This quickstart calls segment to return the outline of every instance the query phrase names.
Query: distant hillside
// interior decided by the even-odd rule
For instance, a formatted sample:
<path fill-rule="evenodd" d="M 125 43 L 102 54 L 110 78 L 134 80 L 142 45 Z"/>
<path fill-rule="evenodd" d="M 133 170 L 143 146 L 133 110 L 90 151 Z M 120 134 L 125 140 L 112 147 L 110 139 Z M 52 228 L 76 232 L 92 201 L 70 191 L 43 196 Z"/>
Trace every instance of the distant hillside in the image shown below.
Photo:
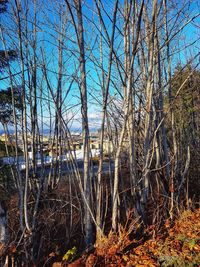
<path fill-rule="evenodd" d="M 70 130 L 72 132 L 79 133 L 83 132 L 82 131 L 81 125 L 80 127 L 71 127 Z M 89 126 L 90 132 L 91 133 L 93 133 L 98 131 L 99 127 L 91 126 L 90 128 Z M 49 135 L 50 133 L 50 129 L 48 128 L 44 128 L 43 131 L 43 135 Z M 9 128 L 9 132 L 10 134 L 14 134 L 14 130 L 11 128 Z M 0 128 L 0 135 L 4 134 L 4 130 Z"/>

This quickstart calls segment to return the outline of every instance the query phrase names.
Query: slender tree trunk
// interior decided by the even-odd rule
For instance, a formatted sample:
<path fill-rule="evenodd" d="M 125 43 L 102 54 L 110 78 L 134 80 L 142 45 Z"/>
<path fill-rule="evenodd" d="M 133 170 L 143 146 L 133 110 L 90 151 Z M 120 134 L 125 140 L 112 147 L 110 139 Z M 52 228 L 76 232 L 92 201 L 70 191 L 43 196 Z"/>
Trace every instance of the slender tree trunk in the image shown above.
<path fill-rule="evenodd" d="M 80 75 L 80 88 L 81 102 L 82 124 L 83 151 L 84 155 L 83 159 L 84 161 L 84 184 L 83 188 L 84 188 L 85 201 L 87 201 L 87 205 L 85 204 L 84 210 L 85 232 L 85 239 L 86 245 L 90 245 L 93 241 L 92 232 L 92 223 L 90 213 L 88 209 L 88 206 L 91 207 L 91 189 L 89 169 L 90 169 L 90 158 L 89 135 L 88 115 L 87 98 L 87 90 L 86 73 L 85 54 L 84 33 L 82 13 L 82 4 L 80 0 L 73 0 L 76 8 L 77 20 L 77 26 L 74 25 L 76 30 L 78 46 L 79 46 L 79 53 Z"/>
<path fill-rule="evenodd" d="M 29 233 L 31 233 L 31 229 L 29 223 L 28 212 L 27 203 L 28 193 L 29 173 L 28 151 L 28 142 L 27 121 L 27 116 L 26 95 L 25 74 L 24 58 L 23 51 L 23 45 L 22 30 L 21 19 L 20 15 L 21 9 L 20 4 L 18 0 L 15 0 L 16 12 L 16 18 L 18 30 L 19 50 L 21 67 L 22 79 L 22 102 L 23 106 L 22 117 L 22 133 L 24 152 L 24 156 L 26 165 L 25 174 L 24 198 L 24 214 L 25 224 L 27 229 Z"/>
<path fill-rule="evenodd" d="M 113 56 L 113 46 L 115 34 L 115 27 L 118 4 L 118 1 L 116 1 L 113 16 L 112 33 L 110 42 L 110 46 L 109 61 L 107 79 L 106 84 L 104 89 L 103 87 L 103 102 L 102 106 L 103 106 L 102 112 L 102 116 L 103 116 L 101 125 L 100 142 L 100 150 L 99 165 L 98 172 L 97 193 L 97 215 L 96 217 L 97 223 L 101 228 L 102 226 L 102 217 L 101 213 L 103 212 L 102 207 L 103 209 L 102 200 L 103 202 L 102 194 L 104 190 L 103 191 L 102 184 L 102 178 L 103 158 L 103 152 L 105 133 L 104 135 L 105 128 L 106 114 L 108 97 L 110 81 Z M 101 234 L 102 233 L 97 232 L 97 236 Z M 101 18 L 100 16 L 100 21 L 102 24 Z"/>
<path fill-rule="evenodd" d="M 153 0 L 152 15 L 152 30 L 148 24 L 148 20 L 146 15 L 147 26 L 146 24 L 147 32 L 150 33 L 148 38 L 149 38 L 148 42 L 149 48 L 148 46 L 149 52 L 149 59 L 148 74 L 148 78 L 146 88 L 146 112 L 145 119 L 144 140 L 144 159 L 143 180 L 143 188 L 142 201 L 144 205 L 147 201 L 149 188 L 149 165 L 151 144 L 150 144 L 152 128 L 152 101 L 153 93 L 154 65 L 154 42 L 156 27 L 156 20 L 157 4 L 157 0 Z"/>
<path fill-rule="evenodd" d="M 173 171 L 171 172 L 170 183 L 170 192 L 171 196 L 170 215 L 171 219 L 173 218 L 174 200 L 174 178 L 176 177 L 178 165 L 178 161 L 177 156 L 178 158 L 178 152 L 176 136 L 175 120 L 174 115 L 173 107 L 172 102 L 173 102 L 172 91 L 171 71 L 170 49 L 170 43 L 168 29 L 167 7 L 167 3 L 166 0 L 164 2 L 164 14 L 165 26 L 166 42 L 166 46 L 167 62 L 167 66 L 168 84 L 168 94 L 170 110 L 170 116 L 172 135 L 173 148 L 174 158 L 174 162 Z"/>

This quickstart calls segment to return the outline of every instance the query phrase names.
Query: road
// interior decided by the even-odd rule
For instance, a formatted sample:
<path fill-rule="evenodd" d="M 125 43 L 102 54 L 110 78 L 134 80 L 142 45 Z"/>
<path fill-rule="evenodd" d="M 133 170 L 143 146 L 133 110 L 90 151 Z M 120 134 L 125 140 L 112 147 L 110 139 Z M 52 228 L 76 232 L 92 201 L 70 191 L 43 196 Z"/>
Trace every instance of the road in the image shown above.
<path fill-rule="evenodd" d="M 66 162 L 61 162 L 61 171 L 62 175 L 68 174 L 69 173 L 73 171 L 73 167 L 70 163 L 65 161 Z M 45 176 L 50 174 L 50 171 L 55 171 L 56 165 L 55 167 L 55 162 L 51 167 L 51 164 L 45 164 L 44 169 Z M 84 168 L 83 160 L 77 160 L 77 166 L 79 171 L 82 172 L 83 172 Z M 103 165 L 103 173 L 108 173 L 109 171 L 109 164 L 108 162 L 104 162 Z M 36 171 L 38 178 L 41 174 L 41 165 L 38 165 L 37 167 L 37 171 Z M 98 172 L 98 165 L 96 164 L 94 165 L 93 166 L 93 170 L 95 174 Z M 111 169 L 113 172 L 114 168 L 114 164 L 112 161 L 111 165 Z M 24 167 L 21 171 L 23 174 L 25 171 Z M 31 173 L 31 169 L 30 167 L 30 171 Z"/>

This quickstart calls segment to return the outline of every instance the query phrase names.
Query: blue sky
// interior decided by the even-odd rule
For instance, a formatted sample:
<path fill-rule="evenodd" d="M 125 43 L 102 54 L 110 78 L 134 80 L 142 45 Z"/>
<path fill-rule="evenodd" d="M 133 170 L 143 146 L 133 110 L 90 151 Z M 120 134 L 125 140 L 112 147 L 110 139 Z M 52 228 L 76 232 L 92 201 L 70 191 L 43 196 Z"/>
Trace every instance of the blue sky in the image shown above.
<path fill-rule="evenodd" d="M 39 5 L 37 12 L 37 16 L 39 23 L 37 36 L 38 40 L 38 48 L 37 50 L 38 62 L 42 63 L 41 50 L 42 48 L 45 52 L 47 61 L 47 67 L 52 71 L 47 74 L 52 86 L 56 92 L 57 79 L 58 61 L 57 41 L 55 43 L 55 37 L 57 37 L 57 29 L 52 25 L 58 23 L 58 14 L 56 14 L 56 6 L 53 2 L 45 0 L 45 1 L 38 1 Z M 86 47 L 86 65 L 88 89 L 88 111 L 90 123 L 92 126 L 99 127 L 101 119 L 100 108 L 97 101 L 101 101 L 101 90 L 99 84 L 98 77 L 96 73 L 94 65 L 92 62 L 95 56 L 98 64 L 99 56 L 98 51 L 99 39 L 98 32 L 90 21 L 85 18 L 84 23 L 85 28 L 87 31 L 85 34 L 85 41 L 90 47 Z M 66 75 L 63 78 L 63 96 L 64 96 L 72 80 L 78 60 L 73 57 L 78 55 L 75 32 L 71 26 L 66 28 L 65 32 L 67 36 L 65 43 L 64 42 L 65 49 L 64 53 L 65 67 L 62 72 Z M 81 129 L 80 99 L 78 85 L 74 82 L 72 87 L 65 101 L 63 108 L 64 110 L 68 110 L 68 114 L 64 113 L 64 117 L 69 118 L 74 116 L 74 123 L 70 126 Z M 199 24 L 200 26 L 200 16 L 191 23 L 186 26 L 180 36 L 184 36 L 174 42 L 174 46 L 171 48 L 171 52 L 175 52 L 177 49 L 181 49 L 185 45 L 193 42 L 200 37 Z M 5 33 L 8 48 L 16 48 L 16 30 L 13 31 L 15 23 L 10 17 L 10 12 L 13 12 L 10 5 L 8 9 L 8 14 L 1 15 L 1 23 L 5 28 L 9 28 L 9 31 Z M 183 63 L 199 50 L 200 43 L 198 40 L 192 47 L 188 46 L 188 48 L 174 56 L 174 68 L 178 60 L 183 62 Z M 94 18 L 97 23 L 97 15 L 92 12 L 95 7 L 93 0 L 87 0 L 83 6 L 83 12 L 85 16 L 92 20 Z M 41 70 L 38 70 L 38 87 L 43 86 L 43 98 L 48 97 L 48 92 Z M 199 12 L 200 12 L 198 1 L 191 1 L 189 16 L 191 17 Z M 112 12 L 114 1 L 104 1 L 103 2 L 105 9 L 112 18 Z M 42 109 L 47 125 L 48 123 L 49 111 L 47 106 L 47 102 L 44 101 Z M 31 3 L 28 20 L 31 22 L 27 24 L 32 31 L 33 7 Z M 14 73 L 20 71 L 19 62 L 11 63 L 12 71 Z M 111 24 L 104 12 L 103 17 L 109 33 L 111 32 Z M 109 49 L 104 46 L 104 66 L 106 69 L 107 61 L 107 56 Z M 1 81 L 0 89 L 6 88 L 9 84 L 9 79 Z M 110 93 L 113 96 L 116 92 L 111 84 Z M 20 83 L 20 75 L 15 77 L 16 83 Z M 91 46 L 93 49 L 92 54 L 90 50 Z M 123 5 L 123 1 L 120 1 L 120 5 Z M 40 114 L 41 110 L 39 108 L 38 113 Z M 12 5 L 15 1 L 10 1 Z M 3 73 L 3 75 L 7 76 L 7 73 Z M 182 18 L 185 16 L 181 13 Z M 116 52 L 120 54 L 120 50 Z M 38 97 L 40 93 L 38 89 Z M 54 112 L 52 104 L 52 112 Z M 118 19 L 118 25 L 120 22 Z M 119 87 L 121 86 L 118 82 Z M 116 39 L 116 44 L 118 43 Z"/>

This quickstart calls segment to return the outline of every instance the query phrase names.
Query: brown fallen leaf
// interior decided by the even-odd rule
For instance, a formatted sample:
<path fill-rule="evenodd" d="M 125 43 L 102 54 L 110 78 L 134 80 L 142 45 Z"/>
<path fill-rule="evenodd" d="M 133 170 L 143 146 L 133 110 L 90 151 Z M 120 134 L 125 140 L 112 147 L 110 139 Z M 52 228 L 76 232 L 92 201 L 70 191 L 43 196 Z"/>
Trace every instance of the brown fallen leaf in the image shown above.
<path fill-rule="evenodd" d="M 67 265 L 69 267 L 83 267 L 84 265 L 80 259 L 79 259 L 75 261 L 74 262 Z"/>
<path fill-rule="evenodd" d="M 193 250 L 197 252 L 199 252 L 200 250 L 200 246 L 198 245 L 194 245 Z"/>
<path fill-rule="evenodd" d="M 108 255 L 112 255 L 111 256 L 116 254 L 117 250 L 117 247 L 113 246 L 108 250 Z"/>
<path fill-rule="evenodd" d="M 93 254 L 90 254 L 87 259 L 85 265 L 85 267 L 93 267 L 97 261 L 97 257 Z"/>
<path fill-rule="evenodd" d="M 54 262 L 52 266 L 53 267 L 62 267 L 62 263 L 60 262 Z"/>
<path fill-rule="evenodd" d="M 10 246 L 9 251 L 10 253 L 14 253 L 18 250 L 17 249 L 15 245 L 11 245 L 13 246 Z"/>

